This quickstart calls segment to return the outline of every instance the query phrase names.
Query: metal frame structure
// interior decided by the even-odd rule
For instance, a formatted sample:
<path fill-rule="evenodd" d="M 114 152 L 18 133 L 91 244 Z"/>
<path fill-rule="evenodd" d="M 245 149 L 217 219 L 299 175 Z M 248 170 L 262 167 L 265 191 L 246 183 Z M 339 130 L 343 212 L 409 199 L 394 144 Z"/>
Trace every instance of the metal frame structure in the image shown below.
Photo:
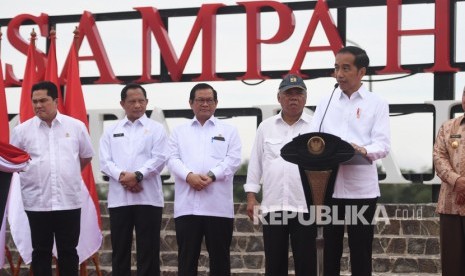
<path fill-rule="evenodd" d="M 337 10 L 337 25 L 338 31 L 344 43 L 348 42 L 346 37 L 347 21 L 347 10 L 352 8 L 369 7 L 379 7 L 386 6 L 386 0 L 327 0 L 328 8 Z M 454 100 L 455 82 L 455 72 L 442 73 L 436 72 L 434 76 L 434 100 Z M 450 0 L 450 49 L 451 57 L 450 64 L 461 71 L 465 71 L 465 62 L 455 62 L 455 50 L 456 17 L 457 3 L 465 0 Z M 396 104 L 390 106 L 391 116 L 412 113 L 434 113 L 435 109 L 426 104 Z M 100 13 L 92 14 L 97 22 L 141 19 L 140 13 L 136 11 L 128 11 L 126 12 Z M 187 8 L 159 10 L 163 22 L 169 32 L 169 19 L 177 17 L 195 17 L 200 10 L 196 8 Z M 257 116 L 257 125 L 263 120 L 260 111 L 253 108 L 233 108 L 229 109 L 218 109 L 218 115 L 227 117 L 242 116 Z M 49 27 L 55 27 L 59 24 L 70 23 L 80 23 L 81 14 L 70 15 L 49 16 Z M 301 73 L 308 75 L 312 79 L 323 77 L 330 77 L 333 72 L 333 68 L 324 68 L 322 69 L 302 69 Z M 290 2 L 284 3 L 294 11 L 315 9 L 316 1 L 306 1 L 304 2 Z M 226 6 L 218 9 L 217 15 L 232 14 L 245 14 L 244 6 Z M 172 82 L 162 58 L 160 58 L 160 75 L 152 75 L 152 78 L 157 79 L 161 82 Z M 410 70 L 412 74 L 423 73 L 425 69 L 430 68 L 433 64 L 415 64 L 401 65 L 405 69 Z M 179 117 L 192 117 L 191 110 L 165 110 L 164 114 L 166 118 Z M 243 76 L 245 72 L 218 72 L 217 76 L 225 80 L 235 80 L 239 77 Z M 422 182 L 433 178 L 433 174 L 412 174 L 403 176 L 415 182 Z M 261 73 L 272 79 L 279 79 L 288 72 L 283 70 L 268 70 Z M 372 66 L 367 69 L 368 83 L 382 80 L 372 80 L 371 76 L 376 75 L 376 71 L 382 70 L 384 66 Z M 403 0 L 401 5 L 420 4 L 434 4 L 436 0 Z M 123 82 L 130 82 L 139 79 L 140 75 L 117 75 L 116 77 Z M 93 85 L 99 76 L 81 77 L 82 85 Z M 190 82 L 200 74 L 183 74 L 179 82 Z M 0 26 L 6 26 L 12 18 L 0 19 Z M 460 106 L 451 110 L 450 116 L 461 111 Z M 262 12 L 271 12 L 271 9 L 263 9 Z M 25 22 L 26 26 L 35 22 Z M 381 180 L 384 175 L 380 175 Z"/>
<path fill-rule="evenodd" d="M 330 9 L 337 9 L 337 28 L 342 39 L 346 44 L 347 13 L 347 9 L 354 8 L 367 7 L 386 6 L 386 0 L 326 0 Z M 454 77 L 455 73 L 434 73 L 434 100 L 453 100 L 454 96 Z M 130 11 L 126 12 L 102 13 L 93 14 L 97 22 L 127 20 L 140 19 L 140 14 L 136 11 Z M 178 9 L 170 9 L 160 10 L 160 14 L 166 27 L 169 32 L 169 19 L 176 17 L 196 16 L 200 8 L 182 8 Z M 465 0 L 450 0 L 450 27 L 451 39 L 450 48 L 451 58 L 454 56 L 455 50 L 455 41 L 456 3 L 465 1 Z M 82 15 L 60 15 L 58 16 L 49 16 L 50 28 L 62 23 L 78 23 Z M 302 73 L 312 77 L 309 78 L 329 77 L 333 71 L 333 67 L 324 69 L 301 69 Z M 316 1 L 306 1 L 304 2 L 292 2 L 284 3 L 294 11 L 314 9 Z M 226 6 L 219 9 L 217 14 L 242 14 L 246 12 L 242 6 Z M 160 75 L 153 75 L 152 77 L 158 79 L 162 82 L 172 82 L 162 58 L 160 58 Z M 410 64 L 401 66 L 409 70 L 413 73 L 423 73 L 424 69 L 431 67 L 432 64 Z M 244 75 L 244 72 L 219 72 L 217 75 L 225 80 L 237 80 L 237 78 Z M 272 70 L 268 71 L 262 71 L 263 75 L 270 77 L 272 79 L 278 79 L 289 72 L 282 70 Z M 402 5 L 417 4 L 434 4 L 436 0 L 403 0 Z M 115 76 L 123 82 L 135 81 L 141 76 L 131 75 Z M 197 74 L 183 74 L 180 82 L 190 82 L 199 75 Z M 82 84 L 87 85 L 93 84 L 99 77 L 81 77 Z M 451 60 L 451 66 L 459 68 L 460 71 L 465 71 L 465 62 L 456 62 Z M 376 71 L 383 69 L 383 66 L 374 66 L 368 68 L 367 75 L 376 75 Z M 11 18 L 0 19 L 0 26 L 7 26 Z M 270 9 L 263 9 L 262 12 L 268 12 L 273 11 Z M 25 24 L 35 24 L 32 22 L 25 22 Z"/>

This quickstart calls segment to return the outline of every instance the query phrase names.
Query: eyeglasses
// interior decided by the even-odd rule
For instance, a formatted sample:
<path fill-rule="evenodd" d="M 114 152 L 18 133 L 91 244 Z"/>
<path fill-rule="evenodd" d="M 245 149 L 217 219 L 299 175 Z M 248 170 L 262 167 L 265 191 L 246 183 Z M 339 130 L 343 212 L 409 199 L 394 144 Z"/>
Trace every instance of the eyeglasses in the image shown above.
<path fill-rule="evenodd" d="M 197 98 L 193 100 L 198 104 L 202 104 L 205 103 L 209 105 L 213 105 L 216 101 L 212 98 Z"/>

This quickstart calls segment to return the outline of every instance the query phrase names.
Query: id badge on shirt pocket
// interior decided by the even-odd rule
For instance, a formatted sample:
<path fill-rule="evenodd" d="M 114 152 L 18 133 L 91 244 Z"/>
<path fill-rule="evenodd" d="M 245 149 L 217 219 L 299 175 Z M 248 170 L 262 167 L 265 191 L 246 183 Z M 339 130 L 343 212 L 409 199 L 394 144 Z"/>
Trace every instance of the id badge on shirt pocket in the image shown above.
<path fill-rule="evenodd" d="M 461 135 L 459 134 L 451 134 L 448 140 L 448 147 L 453 148 L 451 149 L 456 150 L 460 145 L 461 139 Z"/>

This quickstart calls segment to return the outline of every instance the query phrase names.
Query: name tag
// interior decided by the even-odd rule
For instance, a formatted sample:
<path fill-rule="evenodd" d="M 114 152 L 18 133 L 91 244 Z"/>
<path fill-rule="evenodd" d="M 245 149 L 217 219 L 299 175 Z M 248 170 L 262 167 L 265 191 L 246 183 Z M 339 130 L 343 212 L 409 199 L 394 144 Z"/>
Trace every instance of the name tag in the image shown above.
<path fill-rule="evenodd" d="M 455 135 L 450 135 L 450 138 L 461 138 L 461 134 L 453 134 Z"/>
<path fill-rule="evenodd" d="M 225 141 L 225 138 L 222 136 L 216 136 L 211 138 L 213 139 L 211 140 L 224 141 Z"/>
<path fill-rule="evenodd" d="M 114 136 L 112 137 L 123 137 L 124 135 L 124 133 L 117 133 L 112 135 Z"/>

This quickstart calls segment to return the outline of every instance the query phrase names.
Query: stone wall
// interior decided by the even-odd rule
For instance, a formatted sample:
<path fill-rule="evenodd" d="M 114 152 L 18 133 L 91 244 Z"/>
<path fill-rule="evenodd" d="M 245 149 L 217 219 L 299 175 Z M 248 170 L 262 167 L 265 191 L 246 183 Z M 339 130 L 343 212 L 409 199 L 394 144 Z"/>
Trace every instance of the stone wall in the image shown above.
<path fill-rule="evenodd" d="M 373 269 L 374 275 L 440 275 L 439 234 L 439 222 L 437 216 L 434 212 L 435 204 L 408 205 L 394 204 L 392 205 L 378 205 L 381 211 L 379 218 L 384 219 L 375 225 L 375 238 L 373 244 Z M 231 262 L 233 275 L 241 276 L 264 275 L 264 259 L 261 227 L 252 223 L 246 216 L 246 204 L 235 204 L 235 222 L 233 239 L 231 247 Z M 161 251 L 162 275 L 166 276 L 177 275 L 177 249 L 173 216 L 173 203 L 167 203 L 164 209 L 161 237 Z M 108 214 L 105 202 L 101 202 L 102 220 L 104 228 L 104 240 L 99 255 L 100 268 L 103 275 L 111 275 L 111 249 Z M 203 245 L 199 266 L 199 275 L 208 275 L 208 255 Z M 344 275 L 350 275 L 347 242 L 346 240 L 343 259 L 341 266 Z M 17 263 L 17 255 L 10 237 L 7 237 L 7 243 L 12 252 L 14 262 Z M 88 262 L 89 275 L 95 275 L 95 268 L 92 262 Z M 6 264 L 0 275 L 11 275 L 10 270 Z M 292 254 L 289 253 L 289 267 L 290 275 L 293 275 L 292 264 Z M 28 275 L 26 266 L 22 264 L 20 275 Z M 133 260 L 133 269 L 135 272 L 135 250 Z"/>

